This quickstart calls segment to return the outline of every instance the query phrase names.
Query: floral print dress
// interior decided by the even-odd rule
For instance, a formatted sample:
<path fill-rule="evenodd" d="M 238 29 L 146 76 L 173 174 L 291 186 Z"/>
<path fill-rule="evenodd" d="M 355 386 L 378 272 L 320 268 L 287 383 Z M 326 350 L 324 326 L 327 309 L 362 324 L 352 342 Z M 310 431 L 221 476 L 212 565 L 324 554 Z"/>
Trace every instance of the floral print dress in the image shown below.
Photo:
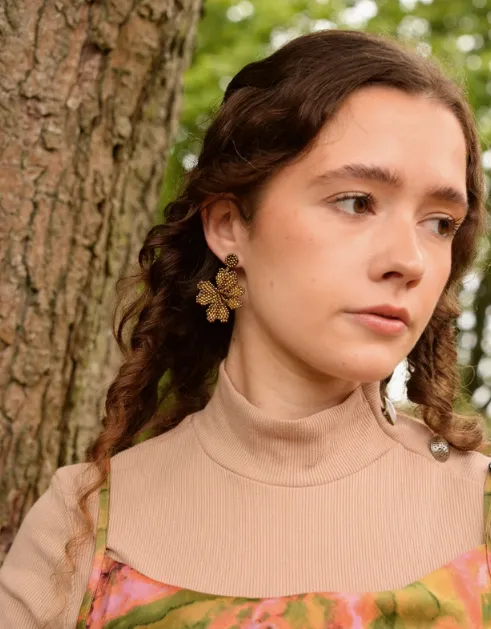
<path fill-rule="evenodd" d="M 400 589 L 366 593 L 319 592 L 268 598 L 249 598 L 233 596 L 219 596 L 189 590 L 158 582 L 111 558 L 105 553 L 109 512 L 109 477 L 100 492 L 95 555 L 92 572 L 79 614 L 77 629 L 352 629 L 434 629 L 491 628 L 491 463 L 485 482 L 484 494 L 485 538 L 484 543 L 424 577 Z"/>

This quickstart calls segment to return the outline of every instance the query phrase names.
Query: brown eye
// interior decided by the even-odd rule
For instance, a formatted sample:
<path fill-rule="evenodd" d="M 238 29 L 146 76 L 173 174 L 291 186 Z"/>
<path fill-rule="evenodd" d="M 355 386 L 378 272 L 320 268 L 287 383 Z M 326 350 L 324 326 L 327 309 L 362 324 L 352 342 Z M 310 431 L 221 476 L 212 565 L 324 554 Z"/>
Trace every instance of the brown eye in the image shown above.
<path fill-rule="evenodd" d="M 353 199 L 353 205 L 355 212 L 359 213 L 363 213 L 369 210 L 369 200 L 365 197 L 357 197 Z"/>
<path fill-rule="evenodd" d="M 450 238 L 455 235 L 458 228 L 458 225 L 456 220 L 450 217 L 437 217 L 429 219 L 430 224 L 432 221 L 435 225 L 437 227 L 433 230 L 435 234 L 443 238 Z"/>
<path fill-rule="evenodd" d="M 440 219 L 439 223 L 439 233 L 444 236 L 451 235 L 453 231 L 455 222 L 450 219 L 446 218 L 444 219 Z"/>
<path fill-rule="evenodd" d="M 371 210 L 373 205 L 374 205 L 373 200 L 369 195 L 364 195 L 360 194 L 356 195 L 352 195 L 339 197 L 334 201 L 334 205 L 345 213 L 355 215 L 365 215 Z"/>

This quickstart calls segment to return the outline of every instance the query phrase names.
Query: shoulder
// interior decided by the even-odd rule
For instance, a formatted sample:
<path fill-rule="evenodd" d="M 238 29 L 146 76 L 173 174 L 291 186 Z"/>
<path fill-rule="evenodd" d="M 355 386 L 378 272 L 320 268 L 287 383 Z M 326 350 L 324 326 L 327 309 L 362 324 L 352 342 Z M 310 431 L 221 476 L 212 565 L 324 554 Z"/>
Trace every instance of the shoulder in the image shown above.
<path fill-rule="evenodd" d="M 46 492 L 40 500 L 45 509 L 56 510 L 63 513 L 66 524 L 74 534 L 79 534 L 85 527 L 85 520 L 79 505 L 81 498 L 99 479 L 99 473 L 94 463 L 80 463 L 64 466 L 57 469 Z M 87 497 L 86 505 L 91 518 L 95 520 L 97 515 L 99 491 L 93 490 Z"/>
<path fill-rule="evenodd" d="M 111 479 L 116 475 L 121 475 L 137 473 L 147 476 L 147 474 L 154 474 L 159 468 L 176 467 L 182 464 L 183 454 L 191 456 L 193 447 L 197 444 L 192 427 L 193 414 L 186 417 L 176 426 L 164 433 L 146 440 L 125 450 L 111 458 Z"/>
<path fill-rule="evenodd" d="M 479 451 L 462 451 L 450 445 L 450 457 L 443 463 L 437 461 L 430 451 L 429 443 L 434 433 L 424 422 L 398 410 L 396 426 L 392 427 L 392 436 L 408 453 L 412 453 L 419 464 L 428 468 L 443 471 L 450 478 L 465 480 L 478 484 L 482 488 L 488 473 L 491 462 L 491 458 Z"/>
<path fill-rule="evenodd" d="M 79 463 L 65 466 L 58 468 L 52 478 L 49 489 L 63 497 L 66 502 L 69 502 L 82 491 L 97 480 L 98 476 L 98 472 L 94 463 Z"/>
<path fill-rule="evenodd" d="M 88 578 L 94 546 L 93 540 L 88 538 L 78 546 L 75 554 L 68 555 L 68 545 L 81 533 L 78 503 L 78 491 L 97 477 L 89 464 L 77 464 L 63 467 L 55 472 L 48 487 L 27 513 L 0 570 L 0 616 L 11 627 L 21 627 L 29 618 L 29 627 L 39 626 L 62 627 L 74 626 L 78 603 Z M 62 619 L 71 617 L 75 620 L 66 625 Z M 96 501 L 92 500 L 88 503 L 90 511 Z"/>
<path fill-rule="evenodd" d="M 153 467 L 156 461 L 160 461 L 165 457 L 174 459 L 179 458 L 183 450 L 195 440 L 191 425 L 194 415 L 188 415 L 177 426 L 164 433 L 148 439 L 117 454 L 111 458 L 111 477 L 115 474 L 140 470 L 148 466 Z M 94 463 L 80 463 L 65 466 L 58 469 L 53 476 L 49 490 L 61 495 L 67 503 L 71 501 L 99 479 L 99 473 Z"/>
<path fill-rule="evenodd" d="M 110 462 L 110 481 L 111 504 L 114 498 L 120 495 L 126 503 L 141 496 L 142 487 L 150 491 L 151 487 L 162 488 L 162 484 L 173 475 L 169 472 L 175 472 L 186 466 L 186 462 L 193 456 L 193 449 L 196 445 L 192 423 L 193 415 L 188 415 L 177 425 L 168 431 L 132 446 L 111 457 Z M 57 504 L 59 509 L 63 509 L 75 525 L 81 514 L 79 503 L 80 499 L 99 479 L 99 471 L 94 463 L 78 463 L 58 468 L 52 478 L 47 493 Z M 97 516 L 100 491 L 95 489 L 88 497 L 87 505 L 92 517 Z M 49 501 L 45 497 L 44 504 Z"/>

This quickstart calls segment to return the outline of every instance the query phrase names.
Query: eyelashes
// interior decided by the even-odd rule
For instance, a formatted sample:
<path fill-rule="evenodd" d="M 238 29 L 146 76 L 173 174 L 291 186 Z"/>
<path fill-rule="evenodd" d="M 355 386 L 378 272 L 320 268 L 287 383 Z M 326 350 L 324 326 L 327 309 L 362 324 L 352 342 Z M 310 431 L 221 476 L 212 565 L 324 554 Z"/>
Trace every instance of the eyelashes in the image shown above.
<path fill-rule="evenodd" d="M 329 201 L 329 205 L 333 206 L 336 210 L 353 217 L 361 217 L 365 216 L 376 208 L 377 202 L 374 196 L 370 193 L 343 193 Z M 442 222 L 445 224 L 445 233 L 441 234 L 438 227 L 434 234 L 444 239 L 454 237 L 458 230 L 465 219 L 456 219 L 448 214 L 443 216 L 438 216 L 427 218 L 424 222 L 439 221 L 439 228 Z M 353 212 L 348 211 L 351 203 Z"/>
<path fill-rule="evenodd" d="M 359 203 L 363 202 L 369 206 L 369 207 L 365 209 L 374 209 L 376 205 L 376 201 L 374 196 L 370 193 L 345 193 L 335 198 L 334 203 L 335 205 L 339 205 L 346 201 L 354 201 Z"/>
<path fill-rule="evenodd" d="M 450 233 L 450 235 L 455 236 L 455 235 L 463 222 L 463 219 L 458 220 L 453 218 L 454 217 L 447 216 L 449 217 L 435 217 L 435 219 L 429 219 L 432 220 L 436 220 L 445 221 L 448 225 L 448 229 Z"/>

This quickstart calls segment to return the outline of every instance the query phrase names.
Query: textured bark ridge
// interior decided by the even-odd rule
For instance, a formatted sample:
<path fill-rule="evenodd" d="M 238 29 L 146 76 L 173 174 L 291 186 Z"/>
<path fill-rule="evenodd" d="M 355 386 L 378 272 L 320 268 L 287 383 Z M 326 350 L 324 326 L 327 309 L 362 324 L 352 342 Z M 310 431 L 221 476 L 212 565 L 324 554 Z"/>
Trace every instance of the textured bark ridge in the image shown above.
<path fill-rule="evenodd" d="M 144 236 L 153 223 L 165 158 L 176 126 L 182 74 L 188 64 L 202 0 L 4 0 L 0 4 L 0 476 L 0 561 L 23 516 L 46 486 L 58 466 L 83 460 L 85 448 L 99 430 L 106 390 L 121 360 L 110 332 L 115 280 L 133 267 Z"/>

